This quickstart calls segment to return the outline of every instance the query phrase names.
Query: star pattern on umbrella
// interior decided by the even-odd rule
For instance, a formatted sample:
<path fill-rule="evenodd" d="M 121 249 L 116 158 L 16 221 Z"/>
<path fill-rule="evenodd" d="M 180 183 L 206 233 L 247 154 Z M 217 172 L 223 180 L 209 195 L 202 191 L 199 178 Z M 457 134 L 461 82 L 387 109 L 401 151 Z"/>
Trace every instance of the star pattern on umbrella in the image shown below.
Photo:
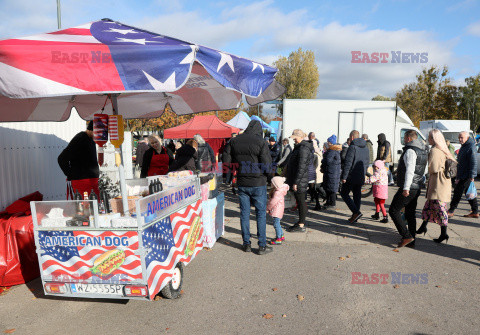
<path fill-rule="evenodd" d="M 262 70 L 262 73 L 265 73 L 265 69 L 263 65 L 255 62 L 252 62 L 253 65 L 252 72 L 258 67 Z"/>
<path fill-rule="evenodd" d="M 164 43 L 160 41 L 149 41 L 144 38 L 138 39 L 119 38 L 117 36 L 118 41 L 114 41 L 117 42 L 127 42 L 139 44 L 144 45 L 148 42 L 151 43 Z"/>
<path fill-rule="evenodd" d="M 228 64 L 228 65 L 232 71 L 233 72 L 235 72 L 234 67 L 232 56 L 228 54 L 221 52 L 219 52 L 219 53 L 221 57 L 217 68 L 217 72 L 219 72 L 222 67 L 226 64 Z"/>
<path fill-rule="evenodd" d="M 118 33 L 123 35 L 130 34 L 134 34 L 139 33 L 132 29 L 123 29 L 109 28 L 109 30 L 105 30 L 102 32 L 111 32 Z"/>

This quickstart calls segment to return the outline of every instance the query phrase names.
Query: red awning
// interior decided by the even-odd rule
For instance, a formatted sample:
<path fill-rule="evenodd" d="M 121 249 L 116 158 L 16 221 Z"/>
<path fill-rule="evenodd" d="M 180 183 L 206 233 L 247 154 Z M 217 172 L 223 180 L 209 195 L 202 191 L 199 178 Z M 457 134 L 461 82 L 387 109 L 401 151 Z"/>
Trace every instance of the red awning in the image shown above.
<path fill-rule="evenodd" d="M 164 138 L 173 139 L 178 139 L 193 138 L 194 135 L 199 134 L 205 139 L 218 138 L 230 138 L 233 133 L 238 133 L 240 130 L 225 123 L 215 116 L 213 115 L 208 115 L 206 116 L 196 116 L 186 123 L 179 126 L 167 129 L 164 132 Z"/>

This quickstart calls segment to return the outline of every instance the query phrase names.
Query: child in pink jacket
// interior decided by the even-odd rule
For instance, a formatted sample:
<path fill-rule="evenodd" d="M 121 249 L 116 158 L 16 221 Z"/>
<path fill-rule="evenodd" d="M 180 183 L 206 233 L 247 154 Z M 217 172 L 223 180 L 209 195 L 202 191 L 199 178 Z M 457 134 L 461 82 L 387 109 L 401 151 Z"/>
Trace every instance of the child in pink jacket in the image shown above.
<path fill-rule="evenodd" d="M 383 161 L 382 160 L 378 160 L 374 162 L 374 173 L 369 179 L 369 183 L 373 183 L 373 195 L 376 208 L 375 214 L 370 217 L 378 221 L 380 209 L 382 212 L 383 218 L 380 222 L 384 223 L 388 223 L 388 216 L 386 212 L 385 206 L 385 202 L 388 197 L 388 171 Z"/>
<path fill-rule="evenodd" d="M 272 190 L 270 192 L 270 198 L 267 203 L 267 212 L 273 217 L 274 221 L 274 226 L 276 237 L 270 241 L 270 244 L 275 245 L 281 244 L 285 240 L 281 226 L 280 221 L 283 216 L 284 212 L 284 198 L 287 193 L 290 187 L 284 183 L 286 179 L 283 177 L 277 176 L 271 179 Z"/>

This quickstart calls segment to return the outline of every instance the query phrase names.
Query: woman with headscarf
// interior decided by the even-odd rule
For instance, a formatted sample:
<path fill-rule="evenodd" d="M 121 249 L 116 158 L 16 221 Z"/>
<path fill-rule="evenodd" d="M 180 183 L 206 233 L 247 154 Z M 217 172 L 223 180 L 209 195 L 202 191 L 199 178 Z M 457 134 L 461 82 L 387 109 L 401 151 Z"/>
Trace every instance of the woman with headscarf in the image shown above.
<path fill-rule="evenodd" d="M 140 177 L 144 178 L 148 176 L 163 175 L 167 174 L 169 170 L 169 167 L 172 163 L 174 159 L 173 154 L 169 149 L 163 146 L 161 138 L 157 135 L 151 135 L 148 137 L 148 141 L 150 148 L 144 154 L 142 168 Z"/>
<path fill-rule="evenodd" d="M 423 223 L 416 233 L 419 234 L 427 232 L 427 226 L 428 222 L 433 222 L 439 224 L 441 229 L 441 235 L 433 241 L 440 243 L 445 240 L 448 242 L 447 228 L 448 220 L 447 204 L 450 200 L 452 187 L 450 179 L 446 177 L 445 168 L 447 159 L 455 160 L 447 146 L 443 135 L 439 129 L 434 129 L 429 132 L 428 141 L 432 148 L 430 151 L 428 159 L 428 173 L 429 175 L 426 194 L 427 199 L 422 212 Z"/>

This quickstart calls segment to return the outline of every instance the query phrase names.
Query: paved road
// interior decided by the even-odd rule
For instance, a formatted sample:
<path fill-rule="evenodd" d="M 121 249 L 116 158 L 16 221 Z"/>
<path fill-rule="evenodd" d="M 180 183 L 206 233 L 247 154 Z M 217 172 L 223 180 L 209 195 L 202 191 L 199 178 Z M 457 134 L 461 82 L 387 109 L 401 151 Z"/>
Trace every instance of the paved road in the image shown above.
<path fill-rule="evenodd" d="M 480 220 L 467 219 L 457 216 L 452 220 L 449 229 L 449 244 L 436 245 L 431 239 L 439 235 L 440 228 L 432 223 L 426 236 L 418 239 L 416 250 L 405 248 L 398 252 L 393 252 L 393 246 L 399 239 L 392 222 L 385 225 L 365 218 L 356 226 L 345 224 L 348 214 L 342 200 L 338 201 L 338 210 L 324 213 L 310 212 L 307 233 L 286 233 L 286 244 L 275 247 L 274 253 L 263 256 L 243 253 L 240 249 L 242 243 L 239 233 L 238 203 L 232 194 L 227 193 L 226 216 L 226 234 L 210 251 L 202 251 L 185 271 L 184 293 L 180 299 L 150 302 L 95 300 L 73 300 L 45 297 L 38 280 L 14 288 L 0 298 L 0 331 L 15 328 L 15 334 L 51 334 L 55 333 L 84 334 L 100 333 L 105 334 L 246 334 L 254 333 L 343 334 L 348 333 L 389 334 L 478 334 L 480 309 Z M 352 271 L 367 274 L 389 274 L 387 284 L 352 284 Z M 421 284 L 401 283 L 396 287 L 392 281 L 392 273 L 402 273 L 410 281 L 409 275 L 421 274 L 420 279 L 429 283 Z M 373 212 L 373 199 L 368 197 L 362 210 L 368 218 Z M 466 203 L 462 202 L 457 215 L 468 213 Z M 288 223 L 295 223 L 295 215 L 289 213 L 284 220 Z M 269 221 L 268 236 L 273 237 L 273 228 Z M 274 315 L 271 319 L 262 318 L 264 314 Z"/>

